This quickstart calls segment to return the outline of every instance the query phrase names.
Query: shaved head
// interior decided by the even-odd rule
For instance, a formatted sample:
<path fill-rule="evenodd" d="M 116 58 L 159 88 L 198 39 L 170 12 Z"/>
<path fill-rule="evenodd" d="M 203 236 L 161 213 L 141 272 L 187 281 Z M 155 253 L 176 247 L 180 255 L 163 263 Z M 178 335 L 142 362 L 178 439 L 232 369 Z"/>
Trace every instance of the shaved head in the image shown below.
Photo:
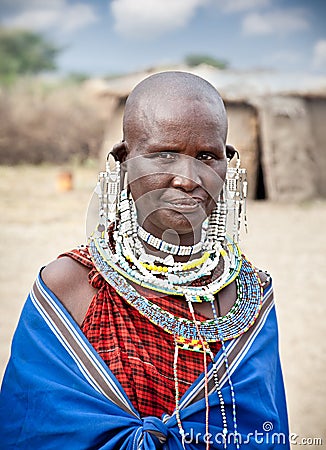
<path fill-rule="evenodd" d="M 227 132 L 227 120 L 225 108 L 222 100 L 216 89 L 209 83 L 205 80 L 195 75 L 185 72 L 169 71 L 155 74 L 145 79 L 137 85 L 128 97 L 125 108 L 123 124 L 123 129 L 124 141 L 131 144 L 132 136 L 134 137 L 136 130 L 138 138 L 142 136 L 146 139 L 149 125 L 158 120 L 167 109 L 172 109 L 176 112 L 182 114 L 187 107 L 191 106 L 195 113 L 196 105 L 206 105 L 212 111 L 218 121 L 220 134 L 225 143 Z"/>

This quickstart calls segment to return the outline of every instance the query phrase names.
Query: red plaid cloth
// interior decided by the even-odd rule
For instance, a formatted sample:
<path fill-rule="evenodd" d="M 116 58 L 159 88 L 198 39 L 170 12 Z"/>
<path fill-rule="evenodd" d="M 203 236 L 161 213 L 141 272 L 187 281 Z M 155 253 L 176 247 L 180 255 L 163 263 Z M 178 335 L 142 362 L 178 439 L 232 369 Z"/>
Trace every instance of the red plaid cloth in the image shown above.
<path fill-rule="evenodd" d="M 59 256 L 69 256 L 90 268 L 89 277 L 90 284 L 98 290 L 90 305 L 81 327 L 84 334 L 102 358 L 119 381 L 134 406 L 142 417 L 149 416 L 161 417 L 164 412 L 171 414 L 175 407 L 175 389 L 173 369 L 174 349 L 173 337 L 159 327 L 153 324 L 139 313 L 120 296 L 116 292 L 103 278 L 93 265 L 87 249 L 75 250 Z M 182 396 L 189 387 L 204 370 L 203 354 L 187 350 L 179 350 L 178 367 L 178 376 L 180 396 Z M 191 318 L 186 302 L 176 297 L 155 295 L 153 291 L 146 290 L 140 291 L 137 286 L 138 291 L 152 302 L 180 317 Z M 211 346 L 213 353 L 217 352 L 221 346 L 218 342 Z M 198 320 L 205 320 L 204 316 L 197 315 Z"/>

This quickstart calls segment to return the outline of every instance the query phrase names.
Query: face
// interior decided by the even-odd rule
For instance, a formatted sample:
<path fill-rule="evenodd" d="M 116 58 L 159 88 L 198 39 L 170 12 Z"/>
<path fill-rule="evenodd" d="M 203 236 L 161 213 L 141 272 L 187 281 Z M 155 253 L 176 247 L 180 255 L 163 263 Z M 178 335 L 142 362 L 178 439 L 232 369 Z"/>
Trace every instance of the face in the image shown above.
<path fill-rule="evenodd" d="M 136 205 L 139 223 L 148 231 L 161 238 L 167 230 L 174 230 L 180 236 L 193 235 L 201 231 L 201 224 L 213 209 L 224 182 L 227 164 L 225 149 L 225 130 L 220 119 L 223 111 L 219 112 L 214 104 L 194 100 L 170 105 L 159 105 L 154 108 L 147 108 L 146 113 L 140 114 L 137 124 L 128 132 L 126 143 L 128 150 L 126 161 L 130 189 Z"/>

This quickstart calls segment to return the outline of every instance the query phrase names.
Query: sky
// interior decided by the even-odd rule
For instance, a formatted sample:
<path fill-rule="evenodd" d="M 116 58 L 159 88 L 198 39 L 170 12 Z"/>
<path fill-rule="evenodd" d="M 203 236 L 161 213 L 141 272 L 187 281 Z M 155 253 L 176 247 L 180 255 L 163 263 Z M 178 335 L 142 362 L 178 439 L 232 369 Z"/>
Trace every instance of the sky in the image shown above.
<path fill-rule="evenodd" d="M 326 74 L 326 0 L 49 0 L 0 0 L 0 26 L 8 28 L 24 28 L 43 33 L 47 38 L 63 49 L 57 60 L 59 74 L 82 73 L 97 76 L 130 72 L 182 63 L 187 54 L 203 54 L 228 61 L 230 68 L 243 70 L 260 69 L 270 69 L 291 72 Z"/>

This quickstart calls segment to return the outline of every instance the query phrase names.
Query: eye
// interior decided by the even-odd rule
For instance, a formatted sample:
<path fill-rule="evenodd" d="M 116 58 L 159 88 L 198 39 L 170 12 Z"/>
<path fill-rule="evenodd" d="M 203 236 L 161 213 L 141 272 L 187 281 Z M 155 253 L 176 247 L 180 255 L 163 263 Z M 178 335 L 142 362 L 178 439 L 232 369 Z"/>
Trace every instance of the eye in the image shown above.
<path fill-rule="evenodd" d="M 214 154 L 210 152 L 200 152 L 197 157 L 197 159 L 204 161 L 216 160 L 218 159 L 217 155 Z"/>
<path fill-rule="evenodd" d="M 177 158 L 177 154 L 174 152 L 167 151 L 163 151 L 156 154 L 156 158 L 157 157 L 161 159 L 168 160 L 175 160 Z"/>

